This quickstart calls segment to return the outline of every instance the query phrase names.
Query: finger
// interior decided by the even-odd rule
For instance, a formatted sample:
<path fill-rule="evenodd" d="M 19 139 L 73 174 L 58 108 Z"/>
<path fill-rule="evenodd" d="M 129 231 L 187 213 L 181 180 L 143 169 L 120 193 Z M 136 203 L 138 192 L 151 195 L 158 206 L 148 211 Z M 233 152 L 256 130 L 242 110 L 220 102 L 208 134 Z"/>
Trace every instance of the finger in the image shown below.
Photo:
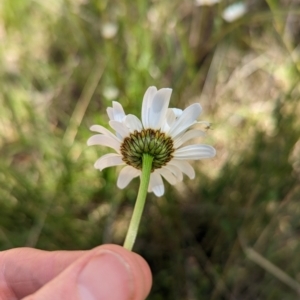
<path fill-rule="evenodd" d="M 0 252 L 0 299 L 20 299 L 35 292 L 41 287 L 58 275 L 58 274 L 86 252 L 84 251 L 55 251 L 51 252 L 28 248 L 19 248 Z"/>
<path fill-rule="evenodd" d="M 144 300 L 148 294 L 150 290 L 152 282 L 152 277 L 149 267 L 143 258 L 136 254 L 116 245 L 105 245 L 96 248 L 86 253 L 67 268 L 51 281 L 34 294 L 23 300 L 66 300 L 95 300 L 99 299 L 120 300 Z"/>

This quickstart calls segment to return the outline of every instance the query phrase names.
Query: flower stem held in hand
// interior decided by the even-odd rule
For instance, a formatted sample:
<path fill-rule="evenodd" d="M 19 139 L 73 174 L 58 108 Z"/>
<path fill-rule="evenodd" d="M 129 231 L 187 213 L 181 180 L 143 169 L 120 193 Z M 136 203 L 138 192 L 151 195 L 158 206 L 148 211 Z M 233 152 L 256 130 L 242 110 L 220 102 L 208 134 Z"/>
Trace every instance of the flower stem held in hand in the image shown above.
<path fill-rule="evenodd" d="M 143 154 L 142 165 L 142 171 L 140 185 L 137 198 L 134 209 L 133 213 L 127 233 L 124 244 L 124 248 L 129 249 L 127 250 L 132 250 L 137 234 L 141 218 L 145 203 L 150 177 L 152 166 L 153 157 L 148 154 Z"/>
<path fill-rule="evenodd" d="M 132 250 L 137 234 L 146 198 L 147 192 L 152 192 L 160 198 L 164 193 L 163 177 L 172 185 L 183 180 L 183 173 L 191 179 L 195 179 L 195 171 L 188 161 L 215 157 L 216 151 L 212 146 L 198 143 L 189 145 L 185 145 L 189 140 L 206 135 L 203 130 L 192 126 L 202 123 L 207 124 L 207 122 L 198 122 L 197 120 L 202 111 L 202 106 L 198 103 L 192 104 L 183 110 L 176 108 L 168 108 L 172 90 L 168 88 L 157 89 L 153 86 L 148 88 L 144 95 L 142 104 L 141 119 L 131 114 L 126 114 L 120 102 L 113 101 L 112 106 L 107 108 L 107 113 L 110 120 L 109 125 L 116 133 L 111 132 L 101 125 L 94 125 L 89 129 L 98 133 L 89 138 L 87 145 L 102 145 L 114 149 L 116 153 L 109 153 L 101 157 L 95 162 L 94 167 L 101 170 L 110 167 L 120 165 L 124 166 L 120 171 L 116 185 L 121 189 L 125 188 L 133 178 L 140 177 L 140 186 L 134 210 L 125 241 L 124 246 L 127 250 Z"/>

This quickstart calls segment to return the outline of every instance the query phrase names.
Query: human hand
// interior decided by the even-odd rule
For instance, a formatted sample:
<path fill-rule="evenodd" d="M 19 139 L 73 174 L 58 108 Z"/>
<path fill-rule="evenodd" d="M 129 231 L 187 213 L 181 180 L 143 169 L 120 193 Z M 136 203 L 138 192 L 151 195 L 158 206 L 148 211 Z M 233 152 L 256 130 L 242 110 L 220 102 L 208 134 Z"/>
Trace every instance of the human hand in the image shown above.
<path fill-rule="evenodd" d="M 152 282 L 152 277 L 149 267 L 143 258 L 137 254 L 129 251 L 120 246 L 114 245 L 103 245 L 88 251 L 57 251 L 51 252 L 28 248 L 18 248 L 0 252 L 0 300 L 77 300 L 144 300 L 147 296 L 150 290 Z"/>

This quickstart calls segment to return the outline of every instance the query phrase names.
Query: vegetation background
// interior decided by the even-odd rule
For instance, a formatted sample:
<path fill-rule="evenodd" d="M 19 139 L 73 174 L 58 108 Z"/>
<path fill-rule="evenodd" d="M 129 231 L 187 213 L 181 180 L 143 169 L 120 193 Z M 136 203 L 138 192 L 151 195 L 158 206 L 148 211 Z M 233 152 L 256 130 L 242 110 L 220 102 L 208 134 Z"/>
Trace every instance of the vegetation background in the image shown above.
<path fill-rule="evenodd" d="M 184 108 L 194 102 L 200 102 L 204 110 L 202 118 L 213 124 L 203 142 L 216 146 L 217 155 L 213 160 L 194 162 L 198 174 L 195 180 L 188 179 L 174 187 L 166 184 L 166 194 L 159 198 L 149 194 L 135 250 L 147 259 L 153 272 L 154 284 L 148 300 L 244 299 L 300 299 L 300 103 L 300 47 L 300 4 L 298 0 L 251 0 L 238 3 L 245 10 L 233 20 L 224 20 L 224 11 L 233 1 L 193 0 L 135 0 L 2 0 L 0 6 L 0 250 L 23 246 L 52 250 L 61 249 L 89 249 L 103 243 L 122 244 L 135 200 L 139 182 L 135 179 L 125 191 L 116 188 L 117 169 L 113 168 L 99 172 L 92 167 L 95 160 L 109 150 L 104 147 L 86 147 L 86 141 L 91 135 L 89 128 L 93 123 L 108 126 L 106 108 L 114 100 L 121 102 L 127 112 L 140 115 L 142 97 L 148 86 L 173 87 L 171 106 Z"/>

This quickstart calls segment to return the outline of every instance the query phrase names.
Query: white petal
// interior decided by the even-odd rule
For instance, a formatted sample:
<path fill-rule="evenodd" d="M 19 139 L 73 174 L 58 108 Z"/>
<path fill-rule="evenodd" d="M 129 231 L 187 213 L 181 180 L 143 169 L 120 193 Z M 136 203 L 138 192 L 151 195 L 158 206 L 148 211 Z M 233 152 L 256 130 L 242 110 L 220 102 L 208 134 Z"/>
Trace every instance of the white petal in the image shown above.
<path fill-rule="evenodd" d="M 199 116 L 202 110 L 202 109 L 200 105 L 201 104 L 195 103 L 185 109 L 182 114 L 175 122 L 170 129 L 169 134 L 170 135 L 174 138 L 179 134 L 184 131 L 196 122 L 196 120 Z"/>
<path fill-rule="evenodd" d="M 122 160 L 122 156 L 117 154 L 111 153 L 108 154 L 104 155 L 97 160 L 94 165 L 94 166 L 96 169 L 100 169 L 101 171 L 105 168 L 113 166 L 122 165 L 126 163 Z"/>
<path fill-rule="evenodd" d="M 172 126 L 174 123 L 176 119 L 176 115 L 173 109 L 169 108 L 171 109 L 168 109 L 167 113 L 166 120 L 169 126 Z"/>
<path fill-rule="evenodd" d="M 151 106 L 153 97 L 157 91 L 157 88 L 153 86 L 150 86 L 145 93 L 143 98 L 142 111 L 142 121 L 144 128 L 149 128 L 149 125 L 148 112 Z"/>
<path fill-rule="evenodd" d="M 183 110 L 176 108 L 171 108 L 171 109 L 175 115 L 176 119 L 180 117 L 182 115 L 183 111 Z"/>
<path fill-rule="evenodd" d="M 154 96 L 149 110 L 148 111 L 148 119 L 149 127 L 153 129 L 160 129 L 162 124 L 166 119 L 167 110 L 169 105 L 171 93 L 172 93 L 172 89 L 167 88 L 163 88 L 163 89 L 158 90 Z"/>
<path fill-rule="evenodd" d="M 110 120 L 114 120 L 113 108 L 112 107 L 108 107 L 106 110 L 109 118 Z"/>
<path fill-rule="evenodd" d="M 154 192 L 155 195 L 159 197 L 163 195 L 164 193 L 164 185 L 162 180 L 161 175 L 156 172 L 152 172 L 150 176 L 150 180 L 148 190 L 148 192 Z"/>
<path fill-rule="evenodd" d="M 117 121 L 122 122 L 125 116 L 125 113 L 122 106 L 119 102 L 113 101 L 113 120 Z"/>
<path fill-rule="evenodd" d="M 201 145 L 191 145 L 175 150 L 174 154 L 174 158 L 177 159 L 185 159 L 190 160 L 188 159 L 196 160 L 201 159 L 214 157 L 216 153 L 216 151 L 212 146 L 208 145 L 204 145 L 200 144 Z"/>
<path fill-rule="evenodd" d="M 123 139 L 128 136 L 129 136 L 130 133 L 128 128 L 126 127 L 124 123 L 118 122 L 120 121 L 111 120 L 110 122 L 109 120 L 109 124 L 116 132 L 117 133 L 118 133 L 122 139 Z"/>
<path fill-rule="evenodd" d="M 172 173 L 171 171 L 170 171 L 166 168 L 159 168 L 161 169 L 157 169 L 156 172 L 157 172 L 163 176 L 171 185 L 175 185 L 177 183 L 177 179 L 176 178 Z"/>
<path fill-rule="evenodd" d="M 106 146 L 112 148 L 118 152 L 120 152 L 120 146 L 121 146 L 120 142 L 113 138 L 112 137 L 100 134 L 96 134 L 98 135 L 94 135 L 88 139 L 87 144 L 88 146 L 95 145 L 101 145 Z"/>
<path fill-rule="evenodd" d="M 140 175 L 141 173 L 141 171 L 131 166 L 126 166 L 120 171 L 117 183 L 117 186 L 121 189 L 125 188 L 131 181 L 134 178 Z"/>
<path fill-rule="evenodd" d="M 168 164 L 168 165 L 172 165 L 177 167 L 178 168 L 191 179 L 194 179 L 195 177 L 195 172 L 193 168 L 187 161 L 183 160 L 172 159 Z"/>
<path fill-rule="evenodd" d="M 126 116 L 125 122 L 131 133 L 135 131 L 135 130 L 140 131 L 144 128 L 143 127 L 141 121 L 134 115 L 130 114 Z"/>
<path fill-rule="evenodd" d="M 175 121 L 176 119 L 175 113 L 174 113 L 173 109 L 168 108 L 170 109 L 167 110 L 166 119 L 161 128 L 162 132 L 166 132 L 167 133 L 170 129 L 170 128 Z"/>
<path fill-rule="evenodd" d="M 202 136 L 205 136 L 205 132 L 204 132 L 200 130 L 194 129 L 196 130 L 190 130 L 186 132 L 182 135 L 177 136 L 174 140 L 174 147 L 175 149 L 179 147 L 186 142 L 191 139 Z"/>
<path fill-rule="evenodd" d="M 161 168 L 166 169 L 167 169 L 174 174 L 174 175 L 177 179 L 178 181 L 182 181 L 183 179 L 183 175 L 181 170 L 176 166 L 169 163 Z"/>
<path fill-rule="evenodd" d="M 107 136 L 109 136 L 115 139 L 120 142 L 120 140 L 111 132 L 104 127 L 100 125 L 92 125 L 90 128 L 91 131 L 98 132 L 103 134 Z"/>

